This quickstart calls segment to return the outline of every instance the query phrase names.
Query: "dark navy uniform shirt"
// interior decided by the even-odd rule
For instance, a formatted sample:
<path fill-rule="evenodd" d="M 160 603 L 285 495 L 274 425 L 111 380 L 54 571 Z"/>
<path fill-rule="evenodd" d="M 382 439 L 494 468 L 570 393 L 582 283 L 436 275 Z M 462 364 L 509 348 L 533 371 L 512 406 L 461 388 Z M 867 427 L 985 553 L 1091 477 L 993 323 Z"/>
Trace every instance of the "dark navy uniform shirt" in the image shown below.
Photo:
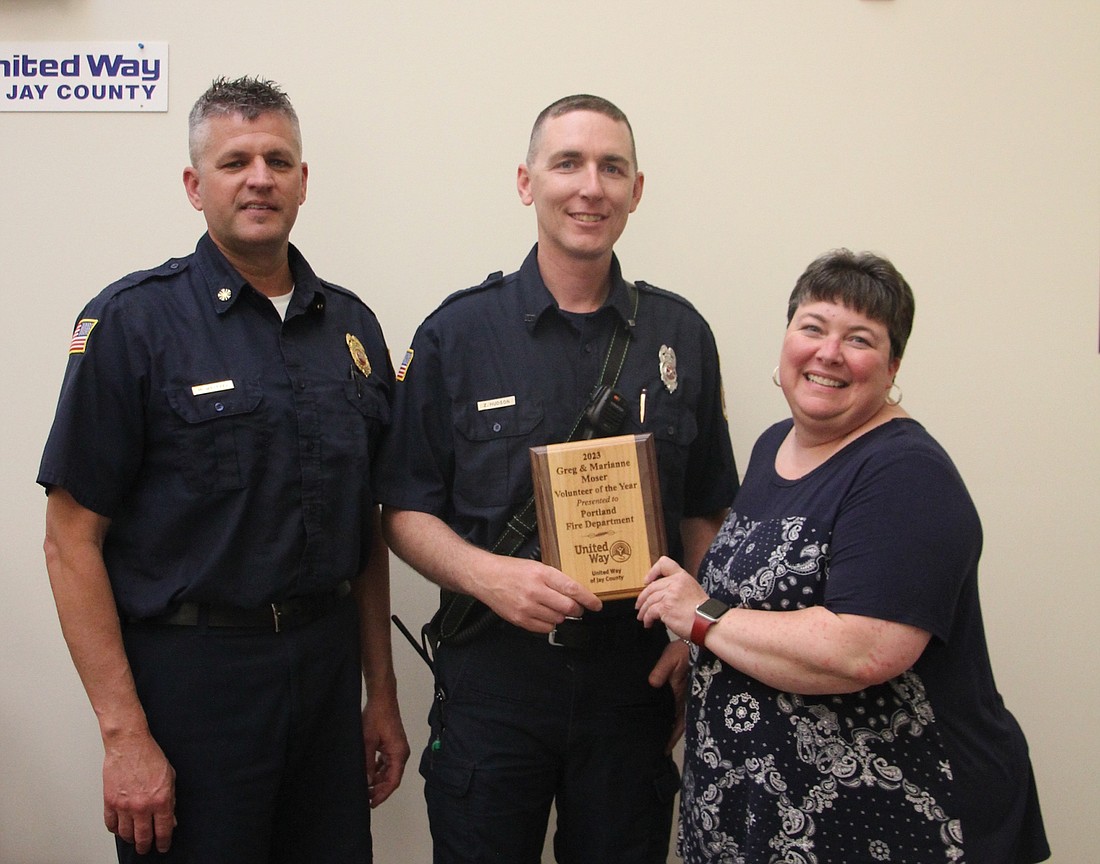
<path fill-rule="evenodd" d="M 329 590 L 363 570 L 369 550 L 372 456 L 389 415 L 394 375 L 380 326 L 370 309 L 352 293 L 319 279 L 293 245 L 289 254 L 295 289 L 284 323 L 268 298 L 253 290 L 205 235 L 192 255 L 128 276 L 107 288 L 84 309 L 78 321 L 56 415 L 41 464 L 38 483 L 65 488 L 83 506 L 112 520 L 103 551 L 116 601 L 123 616 L 153 617 L 182 600 L 256 607 L 291 596 Z"/>
<path fill-rule="evenodd" d="M 738 485 L 722 400 L 718 358 L 713 335 L 703 318 L 685 299 L 639 282 L 639 305 L 635 316 L 631 294 L 615 258 L 612 264 L 612 288 L 603 307 L 591 314 L 562 313 L 543 281 L 537 267 L 536 245 L 517 273 L 488 279 L 483 285 L 451 296 L 420 326 L 398 374 L 392 427 L 385 443 L 376 494 L 383 505 L 435 514 L 470 543 L 491 548 L 510 516 L 532 493 L 529 447 L 565 441 L 599 379 L 614 329 L 632 318 L 631 342 L 617 386 L 629 408 L 620 434 L 652 433 L 655 439 L 669 554 L 682 561 L 680 518 L 708 515 L 729 506 Z M 644 420 L 641 414 L 642 391 L 646 394 Z"/>

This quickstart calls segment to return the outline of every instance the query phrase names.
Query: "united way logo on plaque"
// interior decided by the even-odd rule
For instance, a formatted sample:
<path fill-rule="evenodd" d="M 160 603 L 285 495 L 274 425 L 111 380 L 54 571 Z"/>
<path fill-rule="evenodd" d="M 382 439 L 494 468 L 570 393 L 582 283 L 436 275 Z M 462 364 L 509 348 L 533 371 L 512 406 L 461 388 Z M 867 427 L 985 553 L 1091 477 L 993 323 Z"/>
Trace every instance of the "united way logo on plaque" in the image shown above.
<path fill-rule="evenodd" d="M 652 564 L 667 551 L 654 444 L 650 433 L 569 442 L 530 449 L 539 531 L 543 562 L 557 568 L 605 600 L 637 596 L 644 586 L 644 579 Z"/>

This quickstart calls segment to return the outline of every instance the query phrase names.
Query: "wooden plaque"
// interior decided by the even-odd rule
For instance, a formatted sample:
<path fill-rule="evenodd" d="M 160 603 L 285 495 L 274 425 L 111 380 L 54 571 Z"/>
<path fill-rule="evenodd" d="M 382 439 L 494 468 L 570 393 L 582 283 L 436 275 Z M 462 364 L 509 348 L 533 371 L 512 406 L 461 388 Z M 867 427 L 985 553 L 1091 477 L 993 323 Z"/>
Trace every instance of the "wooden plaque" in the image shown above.
<path fill-rule="evenodd" d="M 651 433 L 561 443 L 530 449 L 542 560 L 589 588 L 604 600 L 637 596 L 644 586 L 644 577 L 657 559 L 667 551 L 655 450 Z"/>

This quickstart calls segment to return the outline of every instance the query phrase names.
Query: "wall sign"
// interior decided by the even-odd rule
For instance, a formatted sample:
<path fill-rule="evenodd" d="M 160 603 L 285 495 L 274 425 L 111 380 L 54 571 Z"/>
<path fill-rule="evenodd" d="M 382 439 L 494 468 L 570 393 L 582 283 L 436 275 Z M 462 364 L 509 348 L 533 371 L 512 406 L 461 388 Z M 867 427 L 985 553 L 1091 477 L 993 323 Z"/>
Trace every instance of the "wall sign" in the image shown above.
<path fill-rule="evenodd" d="M 17 112 L 33 111 L 122 112 L 164 112 L 168 110 L 168 42 L 0 42 L 0 111 Z"/>

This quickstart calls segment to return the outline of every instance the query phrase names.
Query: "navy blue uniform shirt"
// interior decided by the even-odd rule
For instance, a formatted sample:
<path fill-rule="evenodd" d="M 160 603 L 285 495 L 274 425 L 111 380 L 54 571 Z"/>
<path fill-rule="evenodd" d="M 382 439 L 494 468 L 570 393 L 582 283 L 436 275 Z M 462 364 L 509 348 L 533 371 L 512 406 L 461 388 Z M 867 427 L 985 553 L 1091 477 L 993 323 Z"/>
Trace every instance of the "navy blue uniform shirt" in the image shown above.
<path fill-rule="evenodd" d="M 712 332 L 700 314 L 683 298 L 640 282 L 637 314 L 616 258 L 612 261 L 611 290 L 603 308 L 588 314 L 562 313 L 538 271 L 536 245 L 517 273 L 487 280 L 483 285 L 450 296 L 419 328 L 398 374 L 393 425 L 383 447 L 382 469 L 376 487 L 379 500 L 386 506 L 435 514 L 466 540 L 487 549 L 494 543 L 508 518 L 532 493 L 529 447 L 564 441 L 600 376 L 612 335 L 622 322 L 633 320 L 631 342 L 617 386 L 629 408 L 620 434 L 652 433 L 655 439 L 669 555 L 682 559 L 679 525 L 682 517 L 703 516 L 730 506 L 738 484 L 722 399 L 718 357 Z"/>
<path fill-rule="evenodd" d="M 255 608 L 291 596 L 329 590 L 361 572 L 369 552 L 372 458 L 389 414 L 394 375 L 380 326 L 370 309 L 352 293 L 319 279 L 293 245 L 289 258 L 296 289 L 284 322 L 268 299 L 253 289 L 204 235 L 194 254 L 124 278 L 99 294 L 80 314 L 55 418 L 37 479 L 44 487 L 62 486 L 83 506 L 112 520 L 102 551 L 121 615 L 152 617 L 185 600 Z"/>

